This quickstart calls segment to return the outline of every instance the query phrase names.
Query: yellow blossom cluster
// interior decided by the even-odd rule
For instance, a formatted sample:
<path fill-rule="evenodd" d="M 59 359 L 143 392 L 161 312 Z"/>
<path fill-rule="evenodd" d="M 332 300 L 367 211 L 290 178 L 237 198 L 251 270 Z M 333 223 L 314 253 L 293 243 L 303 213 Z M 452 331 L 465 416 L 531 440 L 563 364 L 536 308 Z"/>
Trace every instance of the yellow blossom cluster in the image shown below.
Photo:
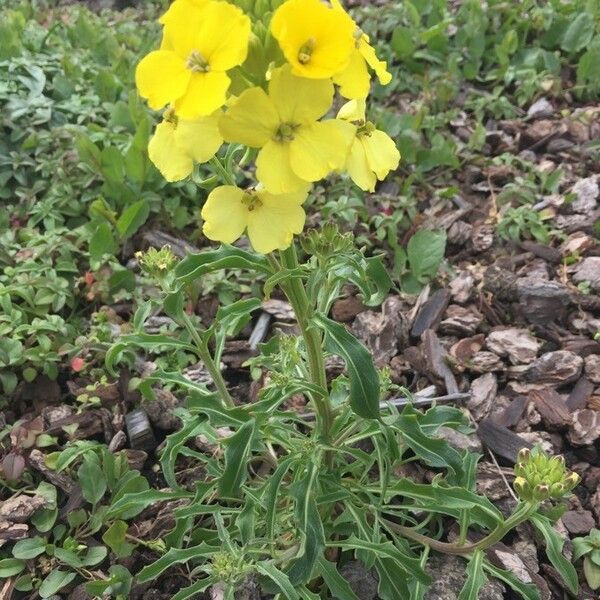
<path fill-rule="evenodd" d="M 136 82 L 140 94 L 154 110 L 166 109 L 149 144 L 149 157 L 169 182 L 184 179 L 192 173 L 194 164 L 209 161 L 225 141 L 256 149 L 256 186 L 245 190 L 229 184 L 212 190 L 203 208 L 204 232 L 209 239 L 230 244 L 246 232 L 254 249 L 262 254 L 287 247 L 304 226 L 305 215 L 302 205 L 312 184 L 333 172 L 346 172 L 359 187 L 370 191 L 398 165 L 400 156 L 392 139 L 366 119 L 366 100 L 371 86 L 370 68 L 384 86 L 391 78 L 385 62 L 378 59 L 367 35 L 362 32 L 338 0 L 295 0 L 275 1 L 276 9 L 252 19 L 232 0 L 175 0 L 160 20 L 163 28 L 161 47 L 145 56 L 136 68 Z M 337 91 L 347 101 L 335 116 L 330 114 Z"/>

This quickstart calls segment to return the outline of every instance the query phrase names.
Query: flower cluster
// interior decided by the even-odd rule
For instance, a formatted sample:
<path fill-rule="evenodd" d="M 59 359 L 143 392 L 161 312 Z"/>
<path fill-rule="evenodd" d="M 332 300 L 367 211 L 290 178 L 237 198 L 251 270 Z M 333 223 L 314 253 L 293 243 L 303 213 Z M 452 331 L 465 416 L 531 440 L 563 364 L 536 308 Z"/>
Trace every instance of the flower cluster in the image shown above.
<path fill-rule="evenodd" d="M 552 498 L 559 499 L 571 491 L 578 483 L 580 478 L 576 473 L 567 471 L 563 456 L 549 456 L 542 450 L 536 447 L 532 450 L 522 449 L 519 453 L 515 467 L 515 476 L 514 487 L 521 499 L 532 502 L 538 502 Z"/>
<path fill-rule="evenodd" d="M 337 0 L 294 0 L 263 2 L 255 4 L 253 20 L 232 0 L 175 0 L 160 20 L 163 28 L 161 47 L 145 56 L 136 69 L 137 88 L 153 110 L 166 109 L 149 144 L 149 157 L 168 181 L 178 181 L 192 174 L 194 164 L 211 160 L 224 142 L 246 146 L 256 152 L 256 185 L 246 190 L 228 184 L 211 191 L 202 211 L 206 237 L 230 244 L 246 232 L 255 250 L 262 253 L 287 248 L 304 226 L 305 215 L 302 206 L 312 184 L 333 172 L 346 172 L 361 189 L 373 191 L 377 182 L 398 166 L 400 156 L 392 139 L 366 119 L 366 101 L 370 88 L 370 68 L 383 85 L 392 79 L 384 62 L 379 60 L 369 40 Z M 337 93 L 348 100 L 335 116 L 330 114 Z"/>

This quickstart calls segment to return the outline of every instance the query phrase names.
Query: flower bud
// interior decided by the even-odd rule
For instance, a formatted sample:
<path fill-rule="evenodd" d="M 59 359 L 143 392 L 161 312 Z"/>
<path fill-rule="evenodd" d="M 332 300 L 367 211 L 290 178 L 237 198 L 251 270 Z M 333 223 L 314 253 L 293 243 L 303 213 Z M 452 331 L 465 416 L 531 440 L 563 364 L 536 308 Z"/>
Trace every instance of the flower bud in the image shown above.
<path fill-rule="evenodd" d="M 534 487 L 533 493 L 533 499 L 535 500 L 542 501 L 548 499 L 550 495 L 550 487 L 546 484 L 539 484 Z"/>

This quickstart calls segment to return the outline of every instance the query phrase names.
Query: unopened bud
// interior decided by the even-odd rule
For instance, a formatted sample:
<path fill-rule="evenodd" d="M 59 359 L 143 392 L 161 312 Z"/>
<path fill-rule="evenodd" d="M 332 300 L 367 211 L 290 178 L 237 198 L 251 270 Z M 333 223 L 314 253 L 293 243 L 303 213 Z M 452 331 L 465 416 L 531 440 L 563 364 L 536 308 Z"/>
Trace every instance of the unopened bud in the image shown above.
<path fill-rule="evenodd" d="M 520 463 L 525 463 L 530 458 L 531 454 L 531 452 L 529 448 L 522 448 L 519 452 L 517 458 L 517 462 Z"/>
<path fill-rule="evenodd" d="M 548 485 L 544 484 L 539 484 L 534 487 L 533 493 L 533 498 L 539 501 L 548 499 L 550 493 L 550 489 Z"/>

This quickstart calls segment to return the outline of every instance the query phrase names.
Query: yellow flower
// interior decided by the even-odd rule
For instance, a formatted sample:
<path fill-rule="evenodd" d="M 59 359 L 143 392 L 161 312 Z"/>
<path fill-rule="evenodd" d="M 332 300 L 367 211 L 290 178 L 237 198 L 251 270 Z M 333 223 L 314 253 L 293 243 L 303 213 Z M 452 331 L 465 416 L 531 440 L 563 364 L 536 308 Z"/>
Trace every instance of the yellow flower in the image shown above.
<path fill-rule="evenodd" d="M 166 180 L 170 182 L 182 180 L 192 174 L 194 161 L 200 163 L 210 160 L 218 150 L 223 141 L 218 128 L 220 110 L 207 117 L 191 121 L 179 119 L 174 115 L 171 108 L 165 112 L 162 123 L 158 124 L 148 146 L 148 154 L 150 159 Z"/>
<path fill-rule="evenodd" d="M 366 98 L 370 88 L 370 77 L 367 65 L 374 71 L 382 85 L 387 85 L 391 80 L 392 76 L 387 70 L 387 63 L 378 59 L 375 50 L 369 43 L 369 37 L 354 23 L 354 33 L 355 47 L 348 65 L 344 70 L 334 75 L 333 80 L 340 88 L 341 95 L 350 99 L 357 99 Z M 339 0 L 331 0 L 334 9 L 347 14 Z"/>
<path fill-rule="evenodd" d="M 159 50 L 151 52 L 142 59 L 136 70 L 136 83 L 141 96 L 148 99 L 150 107 L 157 110 L 169 103 L 173 104 L 176 115 L 187 120 L 211 114 L 225 103 L 227 91 L 231 81 L 226 71 L 242 63 L 246 57 L 250 32 L 250 20 L 240 9 L 224 1 L 210 0 L 203 2 L 188 0 L 177 0 L 163 17 L 165 24 L 163 41 Z"/>
<path fill-rule="evenodd" d="M 246 191 L 234 186 L 219 186 L 210 193 L 201 213 L 204 220 L 203 232 L 211 240 L 226 243 L 233 243 L 246 231 L 253 248 L 258 252 L 265 254 L 277 249 L 285 249 L 292 243 L 293 235 L 301 233 L 305 220 L 305 214 L 302 205 L 307 195 L 308 187 L 290 194 L 274 195 L 263 189 Z"/>
<path fill-rule="evenodd" d="M 304 77 L 316 79 L 329 78 L 347 67 L 355 47 L 353 34 L 355 30 L 355 24 L 345 12 L 329 7 L 320 0 L 287 0 L 275 11 L 271 23 L 271 32 L 278 42 L 287 60 L 291 65 L 294 74 Z"/>
<path fill-rule="evenodd" d="M 365 119 L 365 100 L 353 100 L 343 105 L 337 116 L 352 126 L 354 137 L 347 159 L 345 167 L 352 180 L 363 190 L 374 191 L 377 180 L 383 180 L 390 171 L 397 168 L 400 158 L 400 154 L 391 138 L 384 132 L 376 129 L 374 125 Z"/>
<path fill-rule="evenodd" d="M 220 121 L 220 130 L 225 140 L 260 149 L 256 162 L 258 180 L 272 193 L 278 194 L 291 192 L 305 187 L 307 182 L 316 181 L 326 176 L 332 171 L 343 167 L 351 140 L 345 125 L 334 119 L 318 122 L 331 106 L 334 89 L 330 80 L 313 80 L 297 77 L 292 74 L 288 64 L 272 73 L 268 95 L 261 88 L 255 87 L 246 90 L 231 105 Z"/>

